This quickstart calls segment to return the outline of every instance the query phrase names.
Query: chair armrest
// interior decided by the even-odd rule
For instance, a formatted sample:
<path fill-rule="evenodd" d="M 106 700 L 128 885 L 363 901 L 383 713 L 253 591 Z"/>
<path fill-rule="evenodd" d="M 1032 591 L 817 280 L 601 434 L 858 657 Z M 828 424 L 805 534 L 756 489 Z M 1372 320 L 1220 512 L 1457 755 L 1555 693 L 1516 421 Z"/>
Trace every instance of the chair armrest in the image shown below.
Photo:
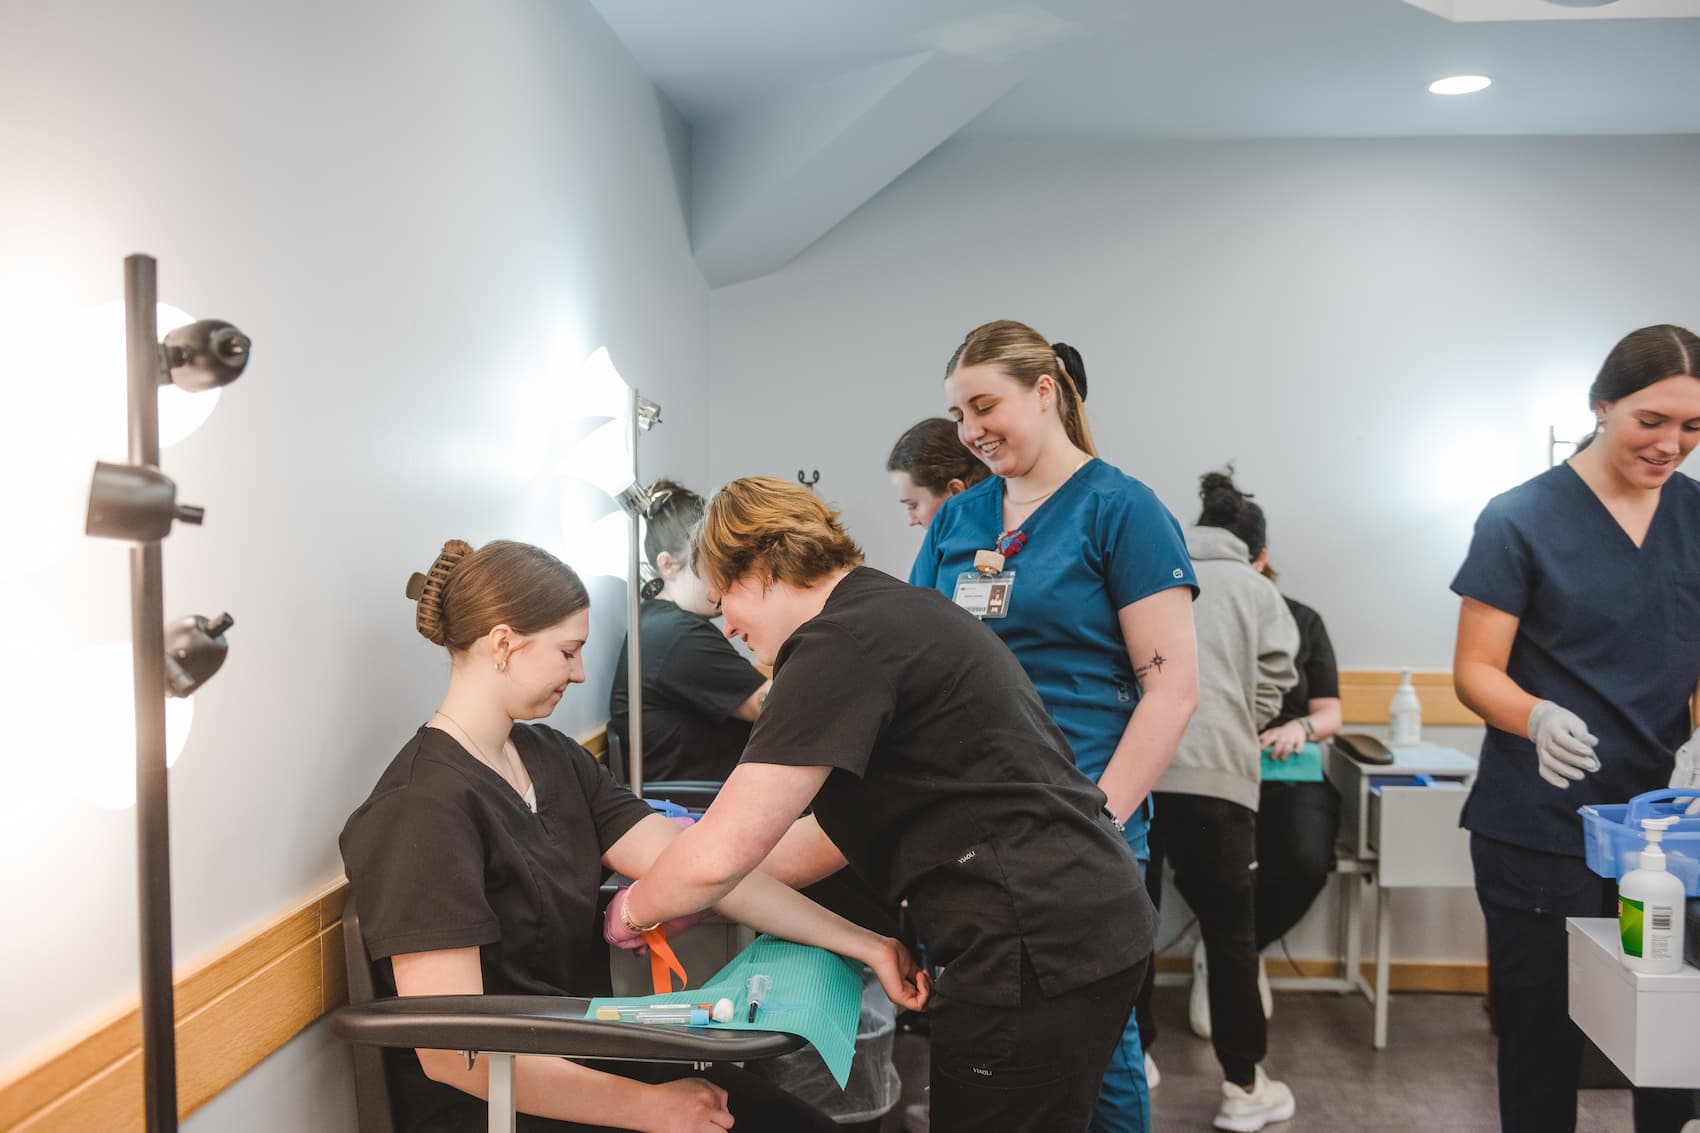
<path fill-rule="evenodd" d="M 588 999 L 550 996 L 463 995 L 390 998 L 339 1008 L 331 1016 L 331 1031 L 346 1042 L 384 1047 L 459 1050 L 586 1059 L 688 1063 L 759 1060 L 789 1053 L 804 1045 L 804 1039 L 787 1033 L 600 1021 L 584 1018 Z"/>
<path fill-rule="evenodd" d="M 676 803 L 694 812 L 702 812 L 710 806 L 724 784 L 720 781 L 690 780 L 644 782 L 642 796 Z"/>

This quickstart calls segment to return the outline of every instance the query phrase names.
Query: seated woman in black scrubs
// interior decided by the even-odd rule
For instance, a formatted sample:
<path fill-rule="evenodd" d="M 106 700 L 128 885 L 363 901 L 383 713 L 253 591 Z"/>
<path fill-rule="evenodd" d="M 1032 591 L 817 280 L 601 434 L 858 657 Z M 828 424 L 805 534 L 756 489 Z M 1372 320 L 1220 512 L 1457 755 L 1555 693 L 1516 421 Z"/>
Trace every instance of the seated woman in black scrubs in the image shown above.
<path fill-rule="evenodd" d="M 588 595 L 575 573 L 546 550 L 501 540 L 477 550 L 452 540 L 426 573 L 409 581 L 420 632 L 451 654 L 450 684 L 438 710 L 404 745 L 342 832 L 340 845 L 381 994 L 609 994 L 609 958 L 597 905 L 604 868 L 640 877 L 679 829 L 619 786 L 585 749 L 547 725 L 515 723 L 548 717 L 569 687 L 585 680 L 582 656 L 589 628 Z M 617 1129 L 680 1133 L 710 1133 L 736 1125 L 739 1133 L 834 1129 L 820 1114 L 736 1070 L 718 1068 L 696 1077 L 683 1068 L 637 1064 L 581 1065 L 541 1056 L 517 1059 L 515 1083 L 522 1133 Z M 725 914 L 768 932 L 859 958 L 879 974 L 888 992 L 913 1005 L 924 1001 L 912 981 L 913 963 L 897 941 L 859 929 L 758 872 L 717 906 Z M 400 1133 L 482 1129 L 488 1065 L 452 1051 L 386 1051 Z"/>
<path fill-rule="evenodd" d="M 758 866 L 796 885 L 828 875 L 847 865 L 890 903 L 906 898 L 920 936 L 941 969 L 931 1000 L 930 1091 L 933 1133 L 1020 1131 L 1067 1133 L 1087 1129 L 1105 1066 L 1128 1018 L 1150 953 L 1154 916 L 1131 852 L 1105 807 L 1105 795 L 1075 768 L 1072 754 L 1019 663 L 993 633 L 938 592 L 908 585 L 867 567 L 833 511 L 799 485 L 761 478 L 735 481 L 717 493 L 696 538 L 694 562 L 721 599 L 729 635 L 741 637 L 775 669 L 772 688 L 741 762 L 700 822 L 682 834 L 627 893 L 624 915 L 640 924 L 678 916 L 716 902 Z"/>
<path fill-rule="evenodd" d="M 656 499 L 646 525 L 643 550 L 656 576 L 647 583 L 640 613 L 644 780 L 724 780 L 738 761 L 767 690 L 767 680 L 710 622 L 720 611 L 691 567 L 689 552 L 690 531 L 703 516 L 704 502 L 701 496 L 670 480 L 658 480 L 650 489 Z M 627 683 L 617 678 L 611 687 L 609 727 L 629 752 Z M 623 642 L 614 672 L 626 673 L 627 647 Z"/>

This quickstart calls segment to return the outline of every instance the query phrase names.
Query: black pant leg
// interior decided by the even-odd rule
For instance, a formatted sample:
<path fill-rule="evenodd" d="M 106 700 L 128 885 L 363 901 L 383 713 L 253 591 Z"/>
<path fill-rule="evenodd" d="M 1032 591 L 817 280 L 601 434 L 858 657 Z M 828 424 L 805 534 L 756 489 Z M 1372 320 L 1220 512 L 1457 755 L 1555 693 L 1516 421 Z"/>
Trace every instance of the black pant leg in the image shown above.
<path fill-rule="evenodd" d="M 1198 917 L 1208 961 L 1212 1043 L 1227 1080 L 1246 1087 L 1255 1081 L 1255 1067 L 1266 1057 L 1267 1026 L 1257 988 L 1258 956 L 1255 928 L 1256 815 L 1251 809 L 1221 799 L 1166 793 L 1158 796 L 1158 812 L 1168 811 L 1164 846 L 1173 866 L 1176 888 Z"/>
<path fill-rule="evenodd" d="M 1503 1133 L 1567 1133 L 1575 1129 L 1577 1092 L 1583 1036 L 1568 1015 L 1568 944 L 1565 917 L 1601 915 L 1610 903 L 1611 883 L 1590 873 L 1580 858 L 1525 849 L 1473 834 L 1471 848 L 1478 897 L 1487 927 L 1491 993 L 1498 1026 L 1498 1090 Z"/>
<path fill-rule="evenodd" d="M 1045 997 L 1023 950 L 1020 1006 L 1001 1007 L 946 1000 L 935 992 L 929 1011 L 931 1026 L 929 1091 L 931 1133 L 1084 1133 L 1092 1118 L 1105 1068 L 1122 1035 L 1150 960 L 1123 972 L 1056 997 Z"/>
<path fill-rule="evenodd" d="M 1688 1121 L 1700 1116 L 1700 1091 L 1681 1089 L 1634 1088 L 1633 1092 L 1633 1120 L 1635 1133 L 1678 1133 Z"/>
<path fill-rule="evenodd" d="M 1260 950 L 1287 934 L 1302 919 L 1326 884 L 1335 864 L 1335 846 L 1340 821 L 1341 797 L 1332 784 L 1324 781 L 1311 783 L 1266 782 L 1262 784 L 1259 808 L 1256 818 L 1258 866 L 1255 877 L 1256 940 Z"/>
<path fill-rule="evenodd" d="M 1152 1004 L 1157 959 L 1155 949 L 1148 963 L 1136 1005 L 1136 1016 L 1142 1048 L 1148 1054 L 1160 1033 Z M 1144 883 L 1154 908 L 1161 910 L 1163 856 L 1157 818 L 1154 811 L 1148 836 L 1149 860 L 1144 867 Z"/>

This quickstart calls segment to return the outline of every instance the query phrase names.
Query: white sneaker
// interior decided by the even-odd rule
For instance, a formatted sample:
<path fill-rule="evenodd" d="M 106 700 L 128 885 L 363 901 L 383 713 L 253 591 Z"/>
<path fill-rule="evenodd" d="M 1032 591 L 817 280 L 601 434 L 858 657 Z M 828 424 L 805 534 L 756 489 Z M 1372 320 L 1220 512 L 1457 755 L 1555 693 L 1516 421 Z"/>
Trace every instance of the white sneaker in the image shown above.
<path fill-rule="evenodd" d="M 1233 1133 L 1255 1133 L 1271 1123 L 1285 1121 L 1293 1117 L 1296 1107 L 1293 1095 L 1285 1084 L 1268 1078 L 1260 1065 L 1253 1085 L 1249 1090 L 1225 1081 L 1222 1086 L 1222 1099 L 1213 1122 L 1215 1128 Z"/>
<path fill-rule="evenodd" d="M 1144 1067 L 1147 1086 L 1148 1090 L 1154 1089 L 1160 1084 L 1161 1076 L 1154 1061 L 1149 1053 L 1144 1054 Z"/>
<path fill-rule="evenodd" d="M 1189 1022 L 1192 1030 L 1199 1038 L 1209 1040 L 1212 1036 L 1212 1029 L 1209 1005 L 1207 961 L 1204 945 L 1201 939 L 1195 946 L 1193 954 L 1193 977 L 1189 1001 Z"/>
<path fill-rule="evenodd" d="M 1263 1014 L 1266 1020 L 1272 1018 L 1273 1008 L 1272 992 L 1269 982 L 1263 957 L 1260 955 L 1258 959 L 1258 967 L 1257 986 Z"/>
<path fill-rule="evenodd" d="M 906 1133 L 929 1133 L 930 1127 L 930 1107 L 926 1104 L 911 1104 L 905 1108 L 903 1115 L 903 1127 Z"/>

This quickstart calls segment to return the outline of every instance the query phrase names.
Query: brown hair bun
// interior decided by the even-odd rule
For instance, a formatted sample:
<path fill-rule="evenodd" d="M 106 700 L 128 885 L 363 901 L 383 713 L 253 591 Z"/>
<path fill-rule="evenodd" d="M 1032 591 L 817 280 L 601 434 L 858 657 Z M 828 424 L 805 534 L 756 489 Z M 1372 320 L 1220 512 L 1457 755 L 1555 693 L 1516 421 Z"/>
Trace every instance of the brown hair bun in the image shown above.
<path fill-rule="evenodd" d="M 416 572 L 411 575 L 406 586 L 406 596 L 416 601 L 416 627 L 419 633 L 434 644 L 443 645 L 446 640 L 446 629 L 444 617 L 444 591 L 456 567 L 473 549 L 469 543 L 455 538 L 444 543 L 442 550 L 424 574 Z"/>

